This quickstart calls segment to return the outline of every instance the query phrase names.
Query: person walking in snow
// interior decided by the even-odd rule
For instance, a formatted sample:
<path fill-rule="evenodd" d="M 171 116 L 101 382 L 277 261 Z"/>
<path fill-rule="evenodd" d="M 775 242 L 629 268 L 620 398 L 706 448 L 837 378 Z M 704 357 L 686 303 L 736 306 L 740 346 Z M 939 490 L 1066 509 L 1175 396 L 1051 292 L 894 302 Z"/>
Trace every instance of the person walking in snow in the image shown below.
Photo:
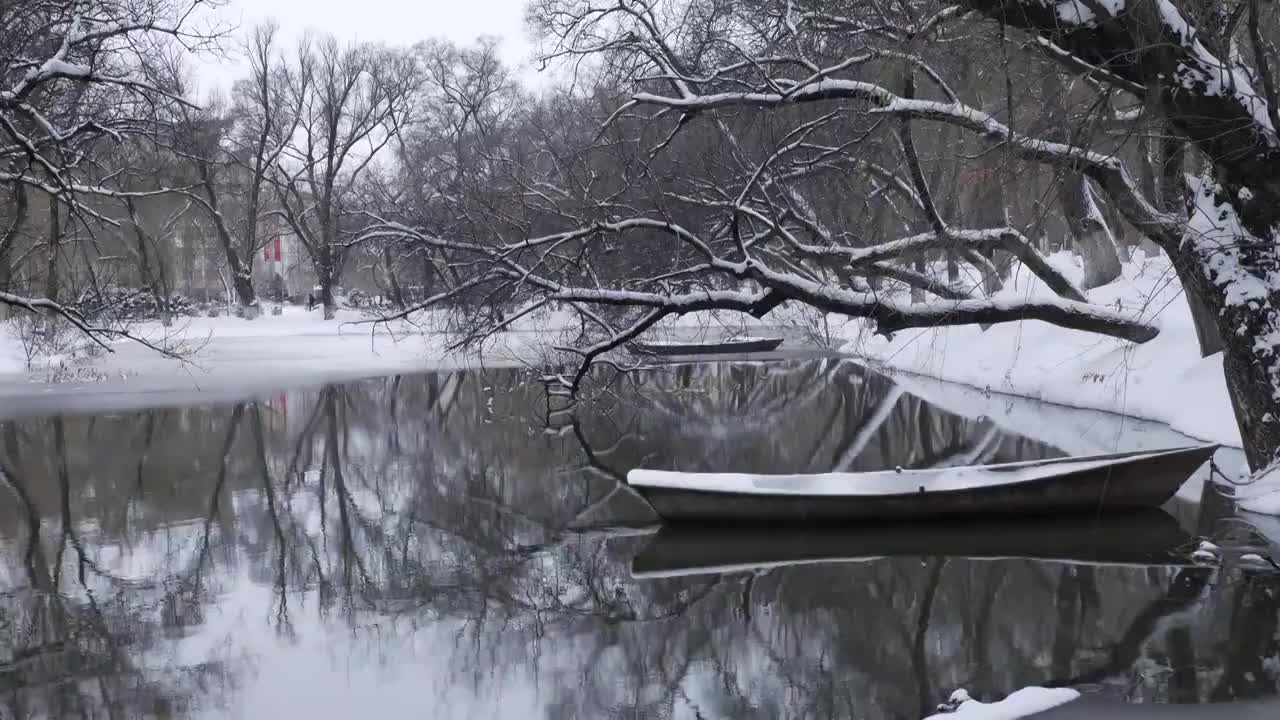
<path fill-rule="evenodd" d="M 315 299 L 313 293 L 308 293 L 307 300 L 307 311 L 309 312 L 313 310 L 315 306 Z"/>

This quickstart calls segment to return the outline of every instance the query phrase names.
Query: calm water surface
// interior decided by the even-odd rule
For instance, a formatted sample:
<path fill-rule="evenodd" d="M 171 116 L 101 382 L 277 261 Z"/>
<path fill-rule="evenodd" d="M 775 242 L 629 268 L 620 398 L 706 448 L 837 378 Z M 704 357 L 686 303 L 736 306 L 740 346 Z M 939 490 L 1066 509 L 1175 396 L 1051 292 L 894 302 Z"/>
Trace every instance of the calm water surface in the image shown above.
<path fill-rule="evenodd" d="M 1092 540 L 1083 563 L 1039 560 L 1035 549 L 1074 538 L 1048 522 L 996 559 L 966 559 L 966 543 L 939 538 L 909 557 L 862 543 L 859 560 L 635 579 L 630 562 L 655 538 L 616 528 L 651 523 L 645 505 L 617 484 L 630 468 L 791 472 L 939 466 L 1053 457 L 1062 451 L 979 420 L 947 414 L 849 362 L 821 361 L 675 366 L 619 379 L 571 413 L 527 374 L 516 370 L 408 376 L 282 393 L 253 404 L 0 421 L 0 717 L 895 718 L 921 718 L 957 686 L 993 698 L 1029 684 L 1070 684 L 1132 702 L 1189 704 L 1275 698 L 1280 689 L 1280 583 L 1271 575 L 1106 560 L 1127 542 L 1123 532 Z M 1185 510 L 1155 521 L 1155 530 L 1191 540 L 1204 520 Z"/>

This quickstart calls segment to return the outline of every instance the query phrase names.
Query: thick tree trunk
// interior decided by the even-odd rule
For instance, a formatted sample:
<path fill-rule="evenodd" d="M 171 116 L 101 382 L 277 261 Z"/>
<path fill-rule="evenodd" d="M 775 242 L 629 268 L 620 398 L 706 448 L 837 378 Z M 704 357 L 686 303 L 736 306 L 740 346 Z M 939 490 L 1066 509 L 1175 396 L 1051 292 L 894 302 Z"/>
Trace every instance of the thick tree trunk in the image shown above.
<path fill-rule="evenodd" d="M 1223 248 L 1212 243 L 1197 243 L 1190 238 L 1177 247 L 1167 248 L 1188 296 L 1193 293 L 1204 302 L 1205 315 L 1214 319 L 1219 338 L 1224 340 L 1224 368 L 1227 385 L 1250 466 L 1257 469 L 1273 462 L 1280 447 L 1280 348 L 1280 287 L 1266 287 L 1266 298 L 1243 298 L 1240 293 L 1252 287 L 1262 287 L 1263 279 L 1274 275 L 1280 264 L 1280 246 L 1274 243 L 1254 243 L 1246 251 L 1226 253 Z"/>
<path fill-rule="evenodd" d="M 1055 178 L 1058 189 L 1058 200 L 1076 252 L 1082 259 L 1084 273 L 1082 287 L 1087 290 L 1107 284 L 1120 277 L 1121 267 L 1112 231 L 1099 207 L 1088 179 L 1072 169 L 1065 168 L 1058 171 Z M 1071 122 L 1067 108 L 1070 92 L 1068 84 L 1063 82 L 1060 73 L 1052 72 L 1046 80 L 1045 89 L 1050 108 L 1053 127 L 1050 135 L 1054 140 L 1073 143 Z"/>
<path fill-rule="evenodd" d="M 1263 69 L 1263 93 L 1252 86 L 1252 71 L 1241 66 L 1238 56 L 1215 47 L 1213 23 L 1203 31 L 1178 8 L 1184 3 L 1136 2 L 1118 4 L 1113 11 L 1099 8 L 1086 23 L 1063 18 L 1056 4 L 1027 0 L 966 0 L 964 4 L 1005 24 L 1028 29 L 1069 54 L 1074 72 L 1102 68 L 1146 96 L 1147 104 L 1212 163 L 1212 181 L 1195 192 L 1214 194 L 1214 198 L 1198 197 L 1189 233 L 1175 238 L 1146 209 L 1130 202 L 1125 215 L 1160 232 L 1161 246 L 1169 254 L 1188 292 L 1199 296 L 1225 344 L 1224 361 L 1226 380 L 1250 465 L 1257 471 L 1280 460 L 1280 281 L 1280 146 L 1276 131 L 1280 116 L 1263 98 L 1271 96 L 1271 79 Z M 1200 225 L 1220 225 L 1207 235 Z"/>
<path fill-rule="evenodd" d="M 143 285 L 148 288 L 156 304 L 156 309 L 162 326 L 167 327 L 171 326 L 171 316 L 169 306 L 169 294 L 165 282 L 154 273 L 151 264 L 146 233 L 140 225 L 136 206 L 132 199 L 126 199 L 126 204 L 130 217 L 130 221 L 133 226 L 139 271 Z"/>
<path fill-rule="evenodd" d="M 1078 173 L 1067 172 L 1059 184 L 1059 199 L 1064 211 L 1066 222 L 1075 241 L 1075 246 L 1083 261 L 1084 274 L 1082 288 L 1087 290 L 1108 284 L 1121 276 L 1121 265 L 1112 234 L 1097 204 L 1088 180 Z"/>
<path fill-rule="evenodd" d="M 18 236 L 27 219 L 28 204 L 25 183 L 14 183 L 13 192 L 13 204 L 11 208 L 12 215 L 0 236 L 0 291 L 8 291 L 12 289 L 13 275 L 12 259 Z M 4 318 L 9 306 L 0 307 L 0 319 Z"/>
<path fill-rule="evenodd" d="M 1228 387 L 1250 466 L 1259 469 L 1273 462 L 1280 447 L 1280 418 L 1275 411 L 1280 404 L 1280 373 L 1277 367 L 1276 340 L 1280 335 L 1280 293 L 1272 291 L 1268 307 L 1258 310 L 1239 304 L 1227 304 L 1221 292 L 1202 285 L 1201 291 L 1211 312 L 1215 310 L 1219 313 L 1219 334 L 1231 338 L 1224 346 L 1224 367 Z M 1271 249 L 1272 260 L 1280 266 L 1280 252 Z"/>
<path fill-rule="evenodd" d="M 1175 213 L 1182 217 L 1187 217 L 1189 196 L 1185 178 L 1185 168 L 1187 153 L 1187 142 L 1169 130 L 1160 143 L 1160 163 L 1159 196 L 1161 208 L 1164 212 Z M 1208 306 L 1197 287 L 1184 285 L 1184 295 L 1189 307 L 1202 357 L 1207 357 L 1223 350 L 1225 346 L 1217 326 L 1218 319 Z"/>
<path fill-rule="evenodd" d="M 317 276 L 317 281 L 320 287 L 320 300 L 323 307 L 324 320 L 333 320 L 336 315 L 336 304 L 333 291 L 336 280 L 335 273 L 335 265 L 331 245 L 325 244 L 318 249 L 315 260 L 315 268 Z"/>
<path fill-rule="evenodd" d="M 60 289 L 58 271 L 58 260 L 61 236 L 60 210 L 57 196 L 50 195 L 48 201 L 48 227 L 44 297 L 53 302 L 57 302 Z"/>
<path fill-rule="evenodd" d="M 252 261 L 253 245 L 248 251 L 251 255 L 247 258 L 242 258 L 236 248 L 234 239 L 220 208 L 218 195 L 207 169 L 202 166 L 206 208 L 209 212 L 225 256 L 232 280 L 236 301 L 240 308 L 239 314 L 246 319 L 254 319 L 261 313 L 252 280 Z"/>
<path fill-rule="evenodd" d="M 407 306 L 402 289 L 399 283 L 394 262 L 389 245 L 384 245 L 382 249 L 383 251 L 383 260 L 386 270 L 391 298 L 399 310 L 404 310 Z"/>
<path fill-rule="evenodd" d="M 239 307 L 239 314 L 246 319 L 255 319 L 261 312 L 260 307 L 252 281 L 251 270 L 239 261 L 238 253 L 233 248 L 226 246 L 227 251 L 226 255 L 231 273 L 233 291 Z"/>

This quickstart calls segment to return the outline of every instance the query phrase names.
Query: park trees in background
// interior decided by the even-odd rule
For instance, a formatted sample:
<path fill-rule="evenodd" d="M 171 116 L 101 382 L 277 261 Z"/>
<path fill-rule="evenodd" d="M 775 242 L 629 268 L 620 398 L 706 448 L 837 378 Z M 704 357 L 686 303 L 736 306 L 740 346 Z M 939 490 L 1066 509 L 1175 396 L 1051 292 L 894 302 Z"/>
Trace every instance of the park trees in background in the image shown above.
<path fill-rule="evenodd" d="M 5 306 L 59 313 L 86 331 L 100 332 L 67 308 L 73 267 L 93 283 L 104 239 L 134 247 L 140 283 L 154 289 L 165 284 L 145 248 L 164 246 L 169 215 L 142 212 L 149 198 L 169 194 L 216 239 L 239 306 L 257 307 L 252 268 L 265 223 L 277 223 L 297 237 L 313 268 L 327 318 L 336 310 L 335 290 L 351 262 L 374 273 L 403 316 L 437 305 L 453 306 L 467 339 L 485 338 L 540 308 L 569 309 L 581 322 L 573 348 L 588 363 L 672 316 L 708 309 L 764 315 L 788 303 L 872 321 L 882 334 L 918 327 L 1034 319 L 1144 343 L 1159 331 L 1148 316 L 1088 302 L 1087 289 L 1118 280 L 1121 262 L 1138 249 L 1168 254 L 1187 294 L 1204 354 L 1221 349 L 1237 417 L 1254 466 L 1268 465 L 1280 446 L 1280 253 L 1277 243 L 1276 10 L 1271 2 L 1233 1 L 845 0 L 535 0 L 528 17 L 560 79 L 538 88 L 521 87 L 488 40 L 467 48 L 436 42 L 396 49 L 308 35 L 287 51 L 270 25 L 245 33 L 249 70 L 226 103 L 188 98 L 172 57 L 220 38 L 192 27 L 189 3 L 178 0 L 20 0 L 1 9 L 0 298 Z M 1002 291 L 1013 271 L 1033 273 L 1057 297 L 1016 298 Z M 107 146 L 142 147 L 170 154 L 147 181 L 126 181 L 142 150 L 107 152 Z M 1084 267 L 1079 287 L 1048 255 L 1068 249 Z"/>

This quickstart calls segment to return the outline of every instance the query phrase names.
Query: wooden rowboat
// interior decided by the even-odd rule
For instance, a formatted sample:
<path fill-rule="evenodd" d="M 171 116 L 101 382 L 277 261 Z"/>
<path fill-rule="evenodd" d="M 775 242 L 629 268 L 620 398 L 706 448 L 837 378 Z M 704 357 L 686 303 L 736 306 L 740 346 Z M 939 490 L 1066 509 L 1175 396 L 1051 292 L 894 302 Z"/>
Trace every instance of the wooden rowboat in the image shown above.
<path fill-rule="evenodd" d="M 665 342 L 632 343 L 639 352 L 663 356 L 675 356 L 717 354 L 736 354 L 756 352 L 767 352 L 777 349 L 785 340 L 781 338 L 740 338 L 724 341 L 697 343 Z"/>
<path fill-rule="evenodd" d="M 904 521 L 867 522 L 845 527 L 762 527 L 741 525 L 731 527 L 663 526 L 633 560 L 631 573 L 639 579 L 747 571 L 830 562 L 857 562 L 900 557 L 945 557 L 978 560 L 1024 559 L 1042 562 L 1118 566 L 1191 566 L 1189 555 L 1195 545 L 1193 537 L 1163 510 L 1148 509 L 1121 513 L 1073 513 L 1045 517 L 1013 518 L 997 523 L 981 520 L 941 519 L 925 523 Z"/>
<path fill-rule="evenodd" d="M 1184 482 L 1213 455 L 1217 445 L 1191 447 L 977 466 L 912 470 L 804 475 L 764 475 L 672 472 L 632 469 L 627 483 L 645 498 L 664 522 L 759 523 L 800 523 L 1002 515 L 1046 514 L 1158 507 L 1171 499 Z"/>

